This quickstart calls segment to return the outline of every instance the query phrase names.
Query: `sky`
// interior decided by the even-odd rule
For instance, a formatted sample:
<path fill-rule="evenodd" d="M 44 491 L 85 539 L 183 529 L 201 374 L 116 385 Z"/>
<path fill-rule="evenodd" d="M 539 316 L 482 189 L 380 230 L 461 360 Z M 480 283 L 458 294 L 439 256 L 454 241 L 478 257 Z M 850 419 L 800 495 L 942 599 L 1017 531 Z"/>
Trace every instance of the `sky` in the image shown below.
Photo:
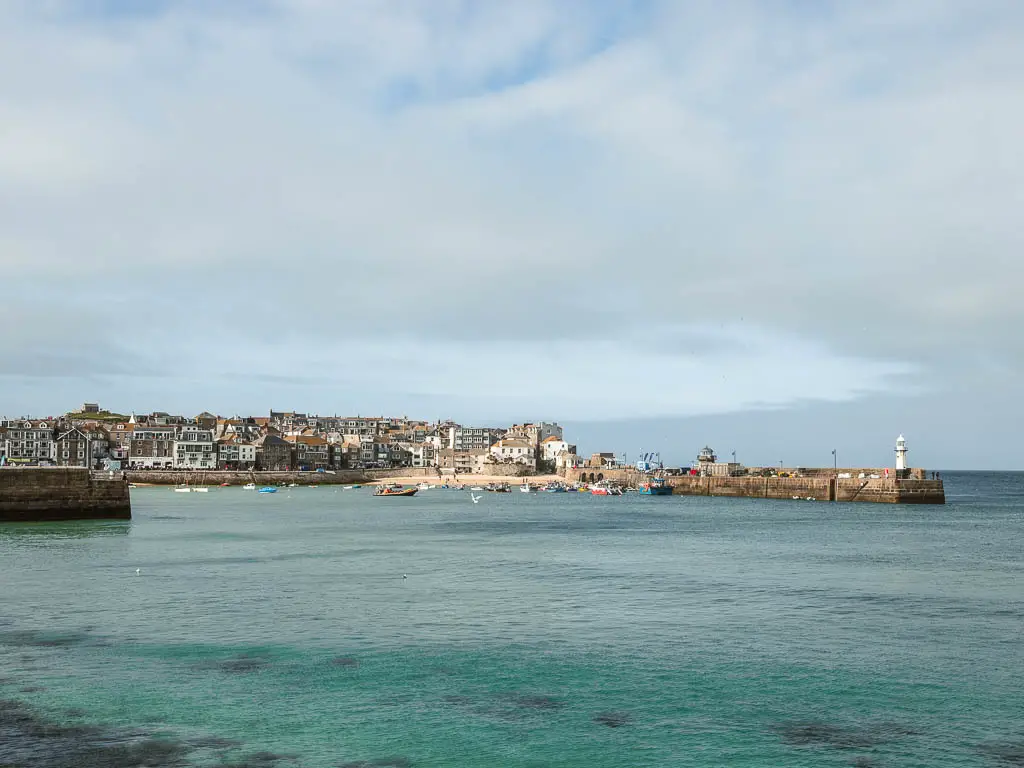
<path fill-rule="evenodd" d="M 563 422 L 582 451 L 660 452 L 666 460 L 687 464 L 705 443 L 750 464 L 828 465 L 833 448 L 851 465 L 890 464 L 896 434 L 906 433 L 915 467 L 1024 469 L 1022 449 L 1024 184 L 1024 5 L 1014 0 L 865 2 L 612 0 L 345 0 L 4 0 L 0 7 L 0 415 L 56 415 L 91 400 L 116 410 L 264 414 L 271 408 L 335 414 L 393 414 L 485 424 L 544 419 Z"/>

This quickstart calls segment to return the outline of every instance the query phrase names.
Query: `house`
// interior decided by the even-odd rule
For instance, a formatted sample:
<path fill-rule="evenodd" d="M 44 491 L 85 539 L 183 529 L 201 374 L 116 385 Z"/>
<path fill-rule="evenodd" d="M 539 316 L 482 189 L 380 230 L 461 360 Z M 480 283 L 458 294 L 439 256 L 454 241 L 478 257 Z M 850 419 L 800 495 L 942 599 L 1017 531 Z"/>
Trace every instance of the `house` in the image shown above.
<path fill-rule="evenodd" d="M 382 419 L 378 418 L 366 418 L 358 417 L 345 417 L 338 419 L 337 425 L 340 432 L 347 437 L 371 437 L 379 435 L 381 431 L 381 425 Z"/>
<path fill-rule="evenodd" d="M 133 414 L 132 420 L 127 423 L 123 423 L 115 424 L 109 431 L 109 453 L 111 460 L 121 462 L 123 466 L 127 466 L 129 461 L 130 453 L 130 444 L 136 425 Z"/>
<path fill-rule="evenodd" d="M 174 469 L 215 469 L 217 457 L 214 444 L 213 431 L 192 425 L 186 425 L 181 428 L 174 443 L 173 465 Z"/>
<path fill-rule="evenodd" d="M 331 469 L 345 469 L 359 466 L 360 460 L 360 441 L 344 437 L 338 433 L 332 433 L 328 438 L 328 459 Z"/>
<path fill-rule="evenodd" d="M 217 417 L 205 411 L 195 417 L 193 421 L 196 425 L 205 430 L 215 430 L 217 426 Z"/>
<path fill-rule="evenodd" d="M 432 467 L 437 466 L 437 452 L 433 444 L 420 442 L 402 444 L 403 448 L 409 453 L 410 466 L 415 467 Z"/>
<path fill-rule="evenodd" d="M 59 431 L 54 444 L 54 462 L 60 466 L 91 467 L 90 455 L 91 451 L 88 435 L 79 428 L 71 428 L 63 431 Z"/>
<path fill-rule="evenodd" d="M 443 449 L 437 453 L 438 468 L 442 471 L 467 474 L 485 474 L 487 466 L 494 464 L 494 459 L 489 449 L 473 449 L 469 451 L 455 451 L 451 449 Z"/>
<path fill-rule="evenodd" d="M 295 457 L 294 466 L 300 470 L 307 470 L 326 469 L 330 467 L 328 445 L 327 440 L 319 436 L 303 434 L 304 435 L 290 435 L 285 438 L 294 448 Z"/>
<path fill-rule="evenodd" d="M 108 431 L 97 422 L 87 422 L 79 427 L 85 434 L 89 441 L 91 453 L 91 466 L 114 469 L 119 469 L 120 466 L 110 466 L 110 459 L 109 444 L 110 440 Z"/>
<path fill-rule="evenodd" d="M 532 466 L 536 466 L 536 450 L 533 444 L 524 439 L 506 438 L 495 442 L 489 449 L 492 457 L 500 463 L 511 463 Z"/>
<path fill-rule="evenodd" d="M 547 462 L 555 462 L 560 453 L 564 452 L 575 453 L 576 446 L 571 445 L 558 436 L 552 435 L 541 441 L 540 448 L 540 460 Z"/>
<path fill-rule="evenodd" d="M 8 464 L 36 465 L 51 465 L 54 460 L 54 424 L 50 421 L 25 419 L 9 422 L 4 451 Z"/>
<path fill-rule="evenodd" d="M 80 413 L 85 414 L 97 414 L 101 411 L 98 403 L 83 403 Z"/>
<path fill-rule="evenodd" d="M 168 425 L 136 425 L 130 435 L 127 466 L 132 469 L 171 469 L 174 465 L 174 446 L 176 435 L 175 427 Z"/>
<path fill-rule="evenodd" d="M 254 441 L 256 452 L 256 466 L 258 470 L 277 471 L 286 471 L 291 469 L 293 465 L 291 444 L 276 434 L 267 433 Z"/>
<path fill-rule="evenodd" d="M 256 464 L 256 445 L 245 441 L 232 435 L 217 440 L 217 466 L 226 470 L 246 470 L 253 469 Z"/>
<path fill-rule="evenodd" d="M 488 448 L 507 434 L 505 429 L 483 427 L 479 428 L 458 426 L 450 430 L 450 442 L 449 447 L 456 451 L 468 451 L 473 449 Z"/>

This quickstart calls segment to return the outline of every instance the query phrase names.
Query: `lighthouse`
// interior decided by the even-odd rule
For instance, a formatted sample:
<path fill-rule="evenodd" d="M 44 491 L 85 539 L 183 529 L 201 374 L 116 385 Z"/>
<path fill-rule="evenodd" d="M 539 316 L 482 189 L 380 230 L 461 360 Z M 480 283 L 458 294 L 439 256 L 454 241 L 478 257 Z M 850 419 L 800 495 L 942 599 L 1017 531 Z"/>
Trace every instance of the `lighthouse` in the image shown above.
<path fill-rule="evenodd" d="M 906 457 L 907 451 L 906 442 L 904 436 L 900 434 L 896 442 L 895 452 L 896 454 L 896 463 L 895 468 L 898 473 L 903 470 L 907 469 Z"/>

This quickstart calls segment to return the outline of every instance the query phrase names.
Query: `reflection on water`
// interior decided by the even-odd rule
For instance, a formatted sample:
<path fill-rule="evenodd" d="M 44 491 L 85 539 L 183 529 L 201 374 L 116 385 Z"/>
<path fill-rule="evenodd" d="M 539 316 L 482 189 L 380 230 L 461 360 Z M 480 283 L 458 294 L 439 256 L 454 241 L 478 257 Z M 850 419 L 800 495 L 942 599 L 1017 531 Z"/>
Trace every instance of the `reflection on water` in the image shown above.
<path fill-rule="evenodd" d="M 11 523 L 0 523 L 0 542 L 7 540 L 20 543 L 37 537 L 51 541 L 57 539 L 75 539 L 108 536 L 118 536 L 128 534 L 131 528 L 131 520 L 104 520 L 100 521 L 19 522 Z"/>

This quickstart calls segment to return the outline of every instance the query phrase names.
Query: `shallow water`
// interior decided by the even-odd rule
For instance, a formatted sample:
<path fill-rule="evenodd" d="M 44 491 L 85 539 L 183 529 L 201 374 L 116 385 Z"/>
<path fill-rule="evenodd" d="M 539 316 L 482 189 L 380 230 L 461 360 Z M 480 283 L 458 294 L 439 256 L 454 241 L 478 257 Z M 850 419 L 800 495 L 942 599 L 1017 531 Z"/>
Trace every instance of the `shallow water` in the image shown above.
<path fill-rule="evenodd" d="M 948 474 L 944 508 L 695 498 L 595 497 L 576 494 L 488 494 L 475 506 L 466 492 L 430 490 L 409 499 L 373 499 L 368 489 L 292 488 L 267 496 L 232 488 L 185 495 L 162 488 L 133 489 L 133 522 L 0 525 L 0 701 L 0 765 L 57 766 L 608 766 L 1024 766 L 1024 474 Z"/>

